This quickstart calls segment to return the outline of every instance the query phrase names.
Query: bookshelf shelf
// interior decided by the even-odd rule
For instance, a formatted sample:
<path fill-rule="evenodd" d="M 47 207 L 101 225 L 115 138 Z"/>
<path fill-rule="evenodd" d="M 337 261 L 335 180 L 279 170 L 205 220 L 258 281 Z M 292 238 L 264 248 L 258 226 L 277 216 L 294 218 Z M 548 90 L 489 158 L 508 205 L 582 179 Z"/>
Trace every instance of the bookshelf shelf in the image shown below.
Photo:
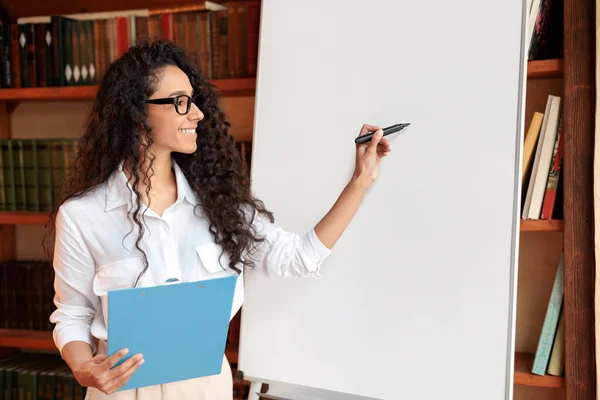
<path fill-rule="evenodd" d="M 52 332 L 46 331 L 11 330 L 9 329 L 0 329 L 0 347 L 11 347 L 23 349 L 48 350 L 57 350 L 54 344 L 52 336 Z"/>
<path fill-rule="evenodd" d="M 9 13 L 11 17 L 29 17 L 51 15 L 57 15 L 98 12 L 107 12 L 138 9 L 154 9 L 173 8 L 174 5 L 181 7 L 189 5 L 197 5 L 199 2 L 192 0 L 180 0 L 176 2 L 172 0 L 105 0 L 101 1 L 93 0 L 78 0 L 77 3 L 58 0 L 54 0 L 25 2 L 21 0 L 3 0 L 2 2 Z M 221 4 L 222 0 L 214 0 L 212 1 Z"/>
<path fill-rule="evenodd" d="M 0 213 L 0 224 L 13 225 L 44 225 L 48 218 L 48 213 L 44 212 L 9 212 L 5 211 Z M 563 232 L 563 220 L 520 220 L 520 232 Z"/>
<path fill-rule="evenodd" d="M 34 350 L 45 350 L 56 351 L 57 349 L 54 343 L 51 331 L 36 331 L 22 330 L 0 329 L 0 347 L 4 347 Z M 229 346 L 226 349 L 225 353 L 230 363 L 237 363 L 238 355 L 237 350 Z"/>
<path fill-rule="evenodd" d="M 564 230 L 564 225 L 562 220 L 520 220 L 520 231 L 523 232 L 560 232 Z"/>
<path fill-rule="evenodd" d="M 0 329 L 0 347 L 8 347 L 33 350 L 47 350 L 52 351 L 57 350 L 54 344 L 51 331 L 36 331 L 20 330 Z M 514 384 L 518 385 L 557 388 L 565 387 L 565 381 L 564 377 L 557 377 L 549 375 L 543 376 L 539 376 L 531 373 L 530 371 L 533 360 L 533 354 L 529 353 L 515 353 Z M 238 353 L 235 349 L 227 347 L 225 353 L 230 363 L 237 363 Z"/>
<path fill-rule="evenodd" d="M 561 59 L 553 59 L 549 60 L 544 60 L 528 61 L 527 72 L 527 77 L 531 79 L 532 78 L 555 78 L 562 77 L 563 71 L 563 63 Z"/>
<path fill-rule="evenodd" d="M 514 385 L 531 386 L 553 388 L 560 388 L 565 387 L 565 379 L 563 376 L 559 377 L 550 375 L 540 376 L 531 373 L 531 367 L 533 363 L 534 354 L 530 353 L 522 353 L 518 352 L 515 354 L 514 373 Z"/>
<path fill-rule="evenodd" d="M 91 86 L 50 87 L 34 88 L 0 89 L 0 101 L 8 101 L 12 102 L 23 101 L 60 101 L 93 100 L 97 92 L 98 86 L 95 85 Z M 212 82 L 223 95 L 251 95 L 255 92 L 256 78 L 240 78 L 238 79 L 233 79 L 213 80 Z"/>
<path fill-rule="evenodd" d="M 21 224 L 26 225 L 43 225 L 46 223 L 49 214 L 44 212 L 0 212 L 0 224 L 5 225 L 17 225 Z"/>

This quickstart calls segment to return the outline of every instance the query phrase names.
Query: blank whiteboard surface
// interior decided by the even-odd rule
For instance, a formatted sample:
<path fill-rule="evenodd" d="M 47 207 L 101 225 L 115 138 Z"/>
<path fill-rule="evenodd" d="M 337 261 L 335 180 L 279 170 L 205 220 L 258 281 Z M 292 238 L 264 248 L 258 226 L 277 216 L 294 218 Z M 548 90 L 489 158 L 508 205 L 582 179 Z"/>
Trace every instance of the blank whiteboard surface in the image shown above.
<path fill-rule="evenodd" d="M 275 213 L 276 223 L 300 235 L 310 231 L 331 207 L 353 173 L 355 153 L 354 139 L 363 123 L 385 126 L 410 121 L 410 127 L 389 137 L 393 152 L 382 161 L 380 173 L 358 212 L 320 270 L 322 279 L 270 277 L 247 271 L 238 366 L 246 377 L 379 399 L 512 399 L 515 284 L 518 237 L 524 70 L 522 39 L 524 5 L 522 1 L 483 2 L 475 0 L 433 1 L 262 0 L 262 11 L 252 170 L 253 194 Z"/>

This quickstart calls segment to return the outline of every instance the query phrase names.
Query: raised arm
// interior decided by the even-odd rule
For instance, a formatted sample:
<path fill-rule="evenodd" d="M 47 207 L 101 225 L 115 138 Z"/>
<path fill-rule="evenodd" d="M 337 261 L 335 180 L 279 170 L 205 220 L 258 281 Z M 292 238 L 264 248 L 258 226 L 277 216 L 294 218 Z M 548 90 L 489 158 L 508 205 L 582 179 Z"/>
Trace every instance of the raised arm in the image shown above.
<path fill-rule="evenodd" d="M 281 226 L 274 224 L 258 215 L 254 215 L 253 224 L 258 233 L 266 237 L 266 242 L 259 246 L 259 251 L 255 253 L 253 259 L 257 260 L 257 267 L 270 274 L 285 276 L 303 276 L 312 275 L 318 278 L 320 267 L 355 215 L 366 193 L 378 174 L 381 159 L 391 151 L 389 142 L 382 138 L 381 131 L 379 127 L 364 124 L 359 135 L 363 135 L 371 131 L 379 131 L 369 143 L 357 145 L 355 170 L 351 179 L 330 210 L 311 231 L 302 235 L 286 231 Z"/>

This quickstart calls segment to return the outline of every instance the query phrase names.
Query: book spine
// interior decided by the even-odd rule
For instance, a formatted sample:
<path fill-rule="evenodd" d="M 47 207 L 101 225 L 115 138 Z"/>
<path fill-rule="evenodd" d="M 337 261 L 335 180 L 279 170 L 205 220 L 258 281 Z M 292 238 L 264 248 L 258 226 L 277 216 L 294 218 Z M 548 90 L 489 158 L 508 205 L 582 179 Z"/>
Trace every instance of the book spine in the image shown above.
<path fill-rule="evenodd" d="M 557 136 L 552 162 L 552 167 L 549 173 L 548 182 L 541 214 L 541 219 L 552 219 L 553 214 L 556 201 L 558 182 L 560 176 L 562 163 L 563 143 L 564 139 L 563 130 L 563 119 L 562 114 Z"/>
<path fill-rule="evenodd" d="M 564 279 L 563 275 L 564 267 L 564 252 L 560 258 L 546 313 L 535 356 L 532 368 L 532 373 L 538 375 L 545 375 L 548 365 L 549 359 L 557 329 L 558 322 L 562 304 L 564 291 Z"/>

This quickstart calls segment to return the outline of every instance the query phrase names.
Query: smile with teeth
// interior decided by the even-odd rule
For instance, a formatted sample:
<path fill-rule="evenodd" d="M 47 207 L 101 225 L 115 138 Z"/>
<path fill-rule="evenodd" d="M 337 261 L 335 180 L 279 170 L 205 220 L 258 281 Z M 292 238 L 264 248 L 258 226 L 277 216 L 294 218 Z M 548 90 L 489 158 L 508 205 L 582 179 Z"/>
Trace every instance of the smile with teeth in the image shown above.
<path fill-rule="evenodd" d="M 196 133 L 196 129 L 194 128 L 182 128 L 184 129 L 180 129 L 177 131 L 181 132 L 186 135 L 191 135 Z"/>

